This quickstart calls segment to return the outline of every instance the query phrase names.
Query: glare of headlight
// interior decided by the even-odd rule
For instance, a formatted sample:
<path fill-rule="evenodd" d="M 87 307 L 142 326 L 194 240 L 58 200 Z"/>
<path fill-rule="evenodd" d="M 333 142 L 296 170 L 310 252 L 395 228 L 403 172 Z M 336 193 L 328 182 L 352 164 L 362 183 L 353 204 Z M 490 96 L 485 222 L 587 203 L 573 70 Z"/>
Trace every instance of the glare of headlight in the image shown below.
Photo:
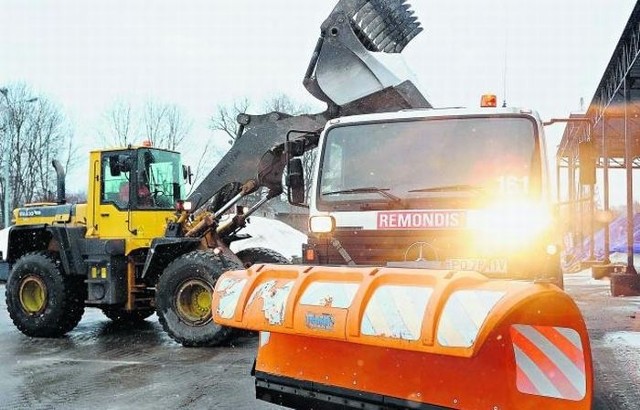
<path fill-rule="evenodd" d="M 329 233 L 333 231 L 335 227 L 335 219 L 331 216 L 313 216 L 309 218 L 309 228 L 311 232 L 316 233 Z"/>
<path fill-rule="evenodd" d="M 485 208 L 469 212 L 467 223 L 469 228 L 478 232 L 485 245 L 498 245 L 517 246 L 527 243 L 542 232 L 549 229 L 552 222 L 552 218 L 548 209 L 540 204 L 522 201 L 501 203 Z"/>

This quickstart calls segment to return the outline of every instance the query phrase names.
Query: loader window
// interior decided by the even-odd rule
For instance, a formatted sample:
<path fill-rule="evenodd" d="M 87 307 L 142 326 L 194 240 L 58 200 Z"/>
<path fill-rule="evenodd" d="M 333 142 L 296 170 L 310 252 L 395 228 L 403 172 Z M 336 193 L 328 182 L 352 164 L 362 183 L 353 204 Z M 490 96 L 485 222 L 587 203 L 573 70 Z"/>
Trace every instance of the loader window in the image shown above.
<path fill-rule="evenodd" d="M 178 153 L 154 149 L 144 149 L 139 151 L 137 178 L 136 177 L 139 191 L 145 190 L 144 195 L 138 195 L 138 199 L 137 206 L 141 209 L 173 209 L 176 201 L 183 198 L 184 194 L 184 190 L 180 157 Z"/>
<path fill-rule="evenodd" d="M 319 209 L 330 210 L 359 203 L 371 204 L 389 202 L 379 191 L 383 191 L 409 203 L 440 200 L 454 197 L 458 200 L 475 200 L 480 196 L 540 196 L 541 159 L 535 122 L 527 117 L 509 116 L 493 117 L 451 117 L 438 119 L 347 125 L 333 128 L 328 131 L 323 149 L 317 194 Z"/>
<path fill-rule="evenodd" d="M 128 208 L 130 184 L 130 171 L 124 171 L 119 167 L 112 166 L 118 162 L 121 153 L 105 153 L 102 159 L 102 185 L 101 204 L 111 203 L 120 209 L 124 209 Z"/>

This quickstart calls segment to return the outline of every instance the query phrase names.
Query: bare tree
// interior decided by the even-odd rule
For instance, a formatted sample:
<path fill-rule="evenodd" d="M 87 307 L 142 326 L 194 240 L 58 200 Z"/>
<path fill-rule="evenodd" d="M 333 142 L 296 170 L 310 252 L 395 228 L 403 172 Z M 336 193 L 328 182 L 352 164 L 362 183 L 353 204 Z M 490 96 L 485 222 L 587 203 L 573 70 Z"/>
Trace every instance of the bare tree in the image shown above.
<path fill-rule="evenodd" d="M 176 150 L 184 140 L 192 125 L 186 121 L 181 111 L 176 105 L 156 102 L 149 100 L 144 107 L 142 121 L 145 137 L 155 146 L 172 150 Z"/>
<path fill-rule="evenodd" d="M 216 113 L 211 116 L 209 128 L 213 131 L 222 131 L 230 138 L 230 142 L 236 140 L 239 125 L 236 119 L 238 114 L 247 112 L 250 107 L 249 101 L 246 97 L 242 99 L 234 101 L 231 105 L 232 106 L 220 105 L 216 108 Z"/>
<path fill-rule="evenodd" d="M 70 126 L 59 107 L 43 96 L 37 96 L 29 87 L 24 84 L 15 84 L 7 87 L 7 92 L 0 96 L 3 116 L 0 121 L 3 137 L 1 141 L 1 148 L 10 152 L 9 168 L 10 172 L 9 185 L 3 179 L 1 187 L 3 192 L 2 199 L 11 191 L 11 209 L 19 205 L 36 201 L 46 201 L 55 198 L 56 177 L 50 161 L 57 159 L 66 164 L 68 168 L 72 166 L 71 156 L 75 150 Z M 2 163 L 2 170 L 7 165 Z"/>
<path fill-rule="evenodd" d="M 211 143 L 209 140 L 202 149 L 202 152 L 195 166 L 192 170 L 192 183 L 188 192 L 186 196 L 189 197 L 195 188 L 198 184 L 204 177 L 205 169 L 209 169 L 213 167 L 210 166 L 210 157 Z"/>
<path fill-rule="evenodd" d="M 104 129 L 101 133 L 104 143 L 122 146 L 126 146 L 135 142 L 136 137 L 140 137 L 151 142 L 153 146 L 177 151 L 191 129 L 191 122 L 187 120 L 182 111 L 174 104 L 160 102 L 152 100 L 148 100 L 141 109 L 142 114 L 138 115 L 129 102 L 118 101 L 104 114 L 105 124 Z"/>
<path fill-rule="evenodd" d="M 273 111 L 285 113 L 292 115 L 299 115 L 307 113 L 312 109 L 306 104 L 300 103 L 295 101 L 285 94 L 281 93 L 271 97 L 264 101 L 262 105 L 265 112 L 269 112 Z"/>
<path fill-rule="evenodd" d="M 122 100 L 118 100 L 104 114 L 105 129 L 100 133 L 103 143 L 112 144 L 119 146 L 126 146 L 132 143 L 135 137 L 135 120 L 133 117 L 133 111 L 130 103 Z"/>
<path fill-rule="evenodd" d="M 172 150 L 177 150 L 185 139 L 189 132 L 192 124 L 187 120 L 180 109 L 174 105 L 170 105 L 166 112 L 165 125 L 166 129 L 165 133 L 166 147 Z"/>

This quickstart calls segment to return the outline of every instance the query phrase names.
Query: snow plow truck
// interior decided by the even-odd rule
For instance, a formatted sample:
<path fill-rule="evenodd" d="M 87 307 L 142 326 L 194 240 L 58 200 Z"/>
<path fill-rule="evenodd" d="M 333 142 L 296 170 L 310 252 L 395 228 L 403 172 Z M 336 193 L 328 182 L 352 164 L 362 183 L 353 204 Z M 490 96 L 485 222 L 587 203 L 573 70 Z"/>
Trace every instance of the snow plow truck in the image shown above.
<path fill-rule="evenodd" d="M 309 240 L 303 250 L 303 266 L 256 264 L 247 269 L 225 272 L 216 283 L 212 307 L 214 321 L 224 326 L 259 331 L 258 351 L 253 369 L 257 399 L 293 408 L 334 409 L 522 409 L 526 408 L 591 409 L 593 393 L 593 366 L 586 324 L 575 302 L 562 290 L 556 216 L 550 197 L 543 124 L 538 114 L 528 108 L 496 107 L 496 96 L 484 96 L 478 109 L 442 109 L 420 106 L 359 115 L 345 112 L 327 122 L 322 131 L 298 129 L 289 133 L 287 141 L 268 151 L 262 169 L 285 169 L 290 203 L 309 206 Z M 320 47 L 330 44 L 329 52 L 320 48 L 313 56 L 321 60 L 325 52 L 342 56 L 342 67 L 355 67 L 379 79 L 380 54 L 396 52 L 395 40 L 404 45 L 420 29 L 406 1 L 340 1 L 322 26 Z M 317 65 L 304 80 L 311 93 L 334 107 L 355 93 L 346 74 L 338 87 L 331 81 L 341 77 L 333 70 L 324 70 Z M 317 154 L 309 202 L 305 203 L 301 155 L 316 148 Z M 403 26 L 410 16 L 413 29 Z M 309 87 L 309 77 L 318 88 Z"/>

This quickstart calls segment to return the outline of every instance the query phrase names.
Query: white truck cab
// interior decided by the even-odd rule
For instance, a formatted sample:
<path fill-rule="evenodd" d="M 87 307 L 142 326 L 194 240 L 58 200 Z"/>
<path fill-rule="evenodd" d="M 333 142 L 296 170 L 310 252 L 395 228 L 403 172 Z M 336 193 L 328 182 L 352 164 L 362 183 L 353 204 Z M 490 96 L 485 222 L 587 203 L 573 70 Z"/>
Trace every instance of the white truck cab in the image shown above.
<path fill-rule="evenodd" d="M 327 264 L 385 265 L 391 263 L 426 262 L 444 269 L 474 270 L 491 277 L 548 280 L 562 286 L 558 244 L 554 232 L 554 209 L 550 199 L 549 178 L 543 123 L 536 112 L 528 108 L 469 108 L 412 110 L 338 118 L 329 122 L 321 135 L 310 201 L 309 240 L 302 251 L 306 263 Z"/>

